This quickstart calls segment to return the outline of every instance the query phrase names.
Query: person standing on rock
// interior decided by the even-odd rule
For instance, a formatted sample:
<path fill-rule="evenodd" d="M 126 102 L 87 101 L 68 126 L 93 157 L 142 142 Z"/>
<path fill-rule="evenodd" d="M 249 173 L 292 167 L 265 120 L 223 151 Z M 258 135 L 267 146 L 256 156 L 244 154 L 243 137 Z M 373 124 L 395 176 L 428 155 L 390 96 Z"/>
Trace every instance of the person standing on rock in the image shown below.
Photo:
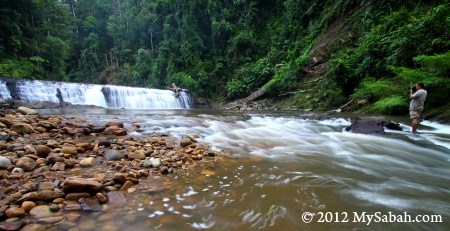
<path fill-rule="evenodd" d="M 410 98 L 411 100 L 409 109 L 410 111 L 410 117 L 412 120 L 412 133 L 416 133 L 420 122 L 420 117 L 422 112 L 424 108 L 424 103 L 427 95 L 427 91 L 425 90 L 424 89 L 424 84 L 420 83 L 416 85 L 417 92 L 413 92 L 413 88 L 410 88 Z"/>

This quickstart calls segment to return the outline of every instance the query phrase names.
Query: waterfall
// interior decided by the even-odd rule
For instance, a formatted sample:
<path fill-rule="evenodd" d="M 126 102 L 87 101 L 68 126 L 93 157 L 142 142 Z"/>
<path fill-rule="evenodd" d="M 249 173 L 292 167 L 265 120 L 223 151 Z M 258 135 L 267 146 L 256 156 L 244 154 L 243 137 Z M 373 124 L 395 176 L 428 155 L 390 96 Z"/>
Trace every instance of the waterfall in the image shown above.
<path fill-rule="evenodd" d="M 180 96 L 176 97 L 175 92 L 168 90 L 152 89 L 132 87 L 109 85 L 82 84 L 76 83 L 58 82 L 35 80 L 11 79 L 0 79 L 0 97 L 6 99 L 12 98 L 32 103 L 45 101 L 57 103 L 64 102 L 73 104 L 92 105 L 115 109 L 125 108 L 130 109 L 177 109 L 190 108 L 193 104 L 192 100 L 186 92 L 181 92 Z"/>

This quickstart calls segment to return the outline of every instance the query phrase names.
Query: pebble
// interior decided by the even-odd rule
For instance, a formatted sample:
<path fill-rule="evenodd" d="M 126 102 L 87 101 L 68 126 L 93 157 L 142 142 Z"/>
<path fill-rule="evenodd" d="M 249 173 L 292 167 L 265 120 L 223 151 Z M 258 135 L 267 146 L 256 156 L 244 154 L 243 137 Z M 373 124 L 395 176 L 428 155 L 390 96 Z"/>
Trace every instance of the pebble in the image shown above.
<path fill-rule="evenodd" d="M 127 204 L 127 200 L 123 192 L 119 191 L 112 191 L 114 192 L 110 192 L 107 194 L 108 200 L 108 205 L 110 205 L 113 207 L 119 207 L 124 206 Z"/>
<path fill-rule="evenodd" d="M 161 164 L 161 159 L 159 158 L 152 158 L 154 157 L 150 158 L 151 163 L 153 167 L 159 167 Z"/>
<path fill-rule="evenodd" d="M 52 190 L 56 187 L 55 186 L 52 182 L 46 181 L 48 182 L 41 182 L 39 185 L 38 189 L 39 191 L 48 190 Z"/>
<path fill-rule="evenodd" d="M 81 198 L 85 198 L 90 197 L 90 194 L 88 193 L 83 192 L 81 193 L 70 193 L 65 196 L 65 198 L 66 200 L 77 201 Z"/>
<path fill-rule="evenodd" d="M 125 154 L 122 152 L 116 151 L 118 150 L 109 149 L 107 150 L 106 150 L 105 154 L 105 158 L 109 161 L 115 160 L 117 161 L 121 160 L 125 158 Z"/>
<path fill-rule="evenodd" d="M 134 183 L 130 181 L 126 181 L 122 186 L 120 189 L 120 191 L 125 191 L 130 188 L 134 186 Z"/>
<path fill-rule="evenodd" d="M 40 157 L 45 158 L 52 152 L 52 149 L 45 145 L 37 145 L 35 149 L 36 153 L 36 155 Z"/>
<path fill-rule="evenodd" d="M 80 161 L 80 166 L 85 167 L 91 167 L 95 165 L 96 163 L 96 162 L 95 158 L 91 157 L 87 158 L 86 158 Z"/>
<path fill-rule="evenodd" d="M 65 146 L 63 147 L 62 148 L 63 155 L 64 154 L 77 155 L 78 153 L 76 149 L 77 148 L 66 146 Z"/>
<path fill-rule="evenodd" d="M 2 156 L 0 156 L 0 169 L 6 169 L 10 167 L 11 165 L 12 167 L 12 165 L 11 161 L 7 158 Z"/>
<path fill-rule="evenodd" d="M 70 204 L 66 205 L 64 209 L 67 211 L 76 211 L 81 210 L 81 205 L 79 204 Z"/>
<path fill-rule="evenodd" d="M 22 210 L 23 208 L 25 212 L 29 212 L 32 208 L 36 207 L 36 206 L 35 202 L 31 201 L 24 201 L 21 206 Z"/>
<path fill-rule="evenodd" d="M 107 201 L 107 197 L 105 196 L 101 193 L 97 193 L 96 196 L 97 200 L 101 203 L 106 203 Z"/>
<path fill-rule="evenodd" d="M 30 213 L 31 217 L 38 219 L 42 218 L 51 217 L 52 215 L 52 213 L 49 206 L 45 205 L 40 205 L 31 209 L 29 213 Z"/>
<path fill-rule="evenodd" d="M 5 213 L 8 218 L 20 217 L 24 215 L 25 214 L 25 210 L 22 208 L 16 207 L 13 207 L 6 209 Z"/>
<path fill-rule="evenodd" d="M 52 204 L 49 206 L 51 211 L 54 212 L 58 211 L 60 208 L 57 204 Z"/>

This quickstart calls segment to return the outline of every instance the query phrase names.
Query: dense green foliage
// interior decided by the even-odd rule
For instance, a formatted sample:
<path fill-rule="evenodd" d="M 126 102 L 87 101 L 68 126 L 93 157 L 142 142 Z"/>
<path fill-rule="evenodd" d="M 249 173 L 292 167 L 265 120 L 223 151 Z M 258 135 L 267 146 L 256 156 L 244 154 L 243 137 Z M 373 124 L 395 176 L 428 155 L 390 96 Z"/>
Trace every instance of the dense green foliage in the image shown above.
<path fill-rule="evenodd" d="M 421 81 L 428 85 L 430 91 L 429 106 L 443 106 L 449 96 L 448 91 L 450 32 L 450 5 L 448 1 L 348 0 L 219 0 L 61 0 L 0 0 L 0 76 L 81 82 L 102 83 L 161 88 L 167 88 L 173 82 L 200 95 L 221 100 L 230 100 L 245 97 L 259 88 L 264 87 L 272 98 L 301 89 L 314 89 L 312 94 L 294 93 L 290 102 L 295 106 L 321 109 L 341 105 L 350 99 L 368 99 L 371 103 L 368 109 L 385 113 L 398 113 L 407 107 L 408 100 L 407 89 L 411 82 Z M 310 81 L 316 77 L 309 70 L 327 63 L 327 68 L 320 72 L 318 81 Z"/>

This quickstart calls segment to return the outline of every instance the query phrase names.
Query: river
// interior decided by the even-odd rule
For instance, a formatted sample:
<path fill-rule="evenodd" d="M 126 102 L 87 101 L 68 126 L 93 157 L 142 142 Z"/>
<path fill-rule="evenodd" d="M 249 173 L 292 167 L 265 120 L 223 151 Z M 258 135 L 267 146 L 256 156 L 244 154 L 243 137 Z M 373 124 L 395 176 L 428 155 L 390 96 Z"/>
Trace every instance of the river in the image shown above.
<path fill-rule="evenodd" d="M 94 109 L 87 111 L 73 110 L 59 111 L 45 110 L 41 113 L 61 113 L 85 118 L 90 123 L 102 125 L 111 120 L 122 121 L 129 128 L 133 122 L 140 124 L 142 129 L 131 134 L 145 136 L 155 132 L 180 137 L 191 134 L 199 134 L 201 140 L 220 149 L 224 154 L 220 161 L 195 169 L 188 174 L 174 174 L 149 179 L 139 185 L 164 188 L 159 192 L 140 191 L 129 196 L 128 205 L 107 214 L 91 214 L 81 219 L 79 228 L 98 230 L 330 230 L 450 230 L 450 126 L 427 121 L 423 122 L 417 135 L 410 134 L 407 118 L 392 118 L 403 126 L 403 131 L 389 131 L 384 135 L 364 135 L 345 132 L 344 128 L 350 124 L 349 115 L 337 115 L 319 118 L 290 112 L 244 114 L 209 110 L 127 110 Z M 418 218 L 437 222 L 410 222 Z"/>

